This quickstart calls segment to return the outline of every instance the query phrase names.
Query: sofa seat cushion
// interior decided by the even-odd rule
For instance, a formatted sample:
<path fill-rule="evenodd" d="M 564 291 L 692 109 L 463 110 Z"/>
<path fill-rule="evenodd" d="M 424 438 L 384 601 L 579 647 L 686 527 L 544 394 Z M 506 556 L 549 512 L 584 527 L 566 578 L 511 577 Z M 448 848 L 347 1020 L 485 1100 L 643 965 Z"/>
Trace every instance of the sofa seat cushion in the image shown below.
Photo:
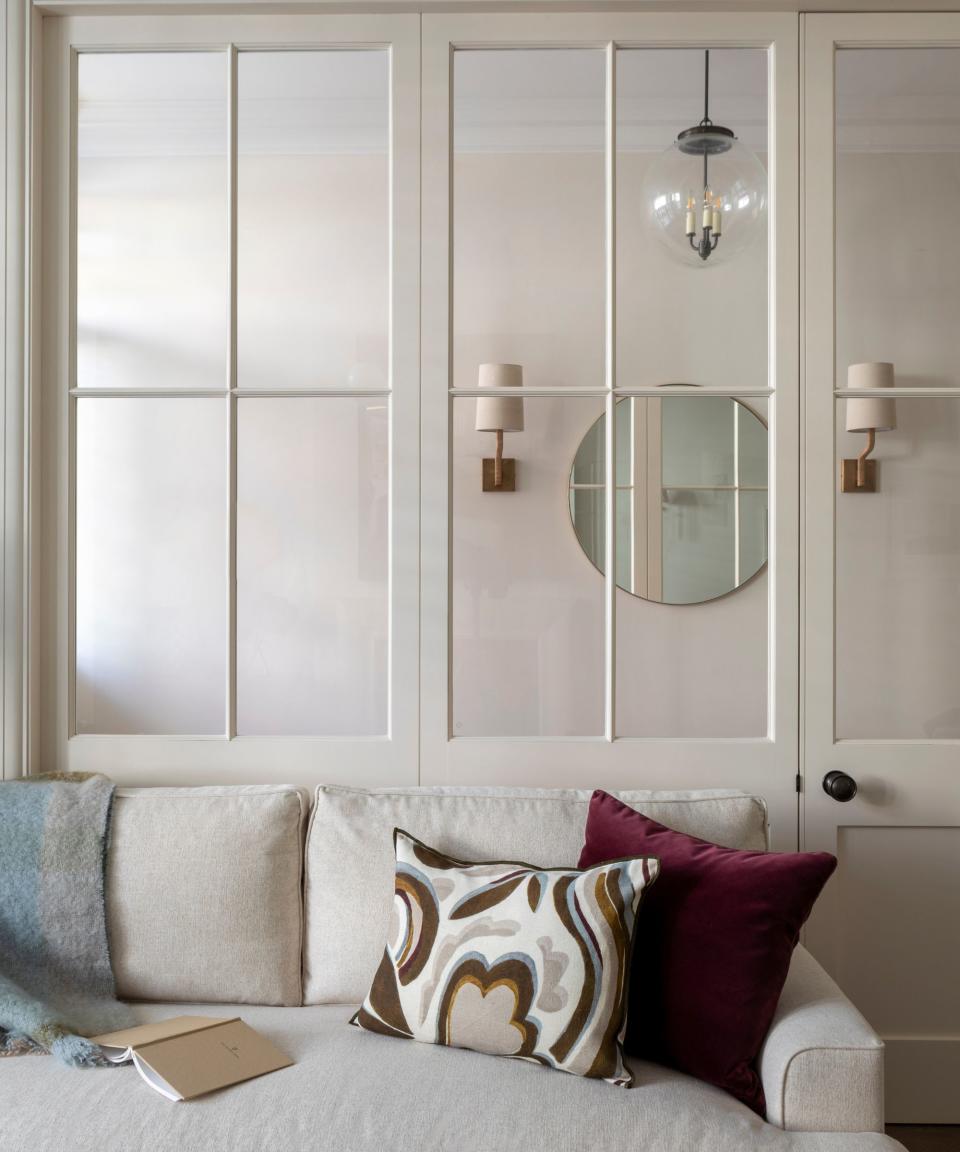
<path fill-rule="evenodd" d="M 351 1012 L 342 1006 L 290 1008 L 165 1003 L 135 1007 L 144 1022 L 181 1014 L 238 1015 L 265 1034 L 297 1062 L 292 1067 L 188 1103 L 171 1103 L 150 1089 L 131 1066 L 77 1071 L 41 1055 L 0 1061 L 0 1111 L 3 1149 L 15 1152 L 99 1152 L 121 1148 L 168 1152 L 348 1152 L 514 1152 L 549 1149 L 553 1152 L 879 1152 L 902 1152 L 898 1143 L 879 1134 L 787 1133 L 766 1123 L 724 1092 L 657 1065 L 634 1063 L 635 1088 L 616 1092 L 602 1082 L 559 1075 L 547 1069 L 461 1050 L 403 1043 L 347 1026 Z"/>
<path fill-rule="evenodd" d="M 310 820 L 305 861 L 304 1003 L 360 1003 L 366 994 L 381 957 L 390 922 L 394 885 L 393 830 L 398 826 L 443 853 L 467 860 L 522 860 L 544 868 L 575 868 L 581 850 L 591 790 L 436 788 L 368 790 L 321 785 L 317 791 Z M 763 800 L 741 792 L 716 790 L 684 792 L 626 791 L 616 793 L 622 800 L 670 827 L 732 848 L 767 848 L 767 813 Z"/>

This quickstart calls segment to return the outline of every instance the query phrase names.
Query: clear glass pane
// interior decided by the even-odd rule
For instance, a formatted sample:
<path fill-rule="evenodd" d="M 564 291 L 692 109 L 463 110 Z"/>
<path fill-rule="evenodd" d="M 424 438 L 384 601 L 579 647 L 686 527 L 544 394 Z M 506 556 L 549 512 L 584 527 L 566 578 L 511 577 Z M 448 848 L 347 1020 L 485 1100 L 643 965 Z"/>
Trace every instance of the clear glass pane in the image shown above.
<path fill-rule="evenodd" d="M 82 53 L 78 62 L 77 191 L 77 383 L 79 387 L 218 388 L 225 386 L 227 338 L 227 74 L 225 53 Z"/>
<path fill-rule="evenodd" d="M 225 405 L 221 400 L 83 399 L 77 403 L 76 572 L 76 715 L 78 732 L 114 734 L 213 734 L 225 731 L 226 633 L 226 514 Z"/>
<path fill-rule="evenodd" d="M 238 61 L 238 385 L 259 389 L 301 387 L 386 387 L 388 380 L 389 234 L 389 59 L 386 51 L 317 51 L 313 52 L 242 52 Z"/>
<path fill-rule="evenodd" d="M 958 698 L 957 651 L 960 623 L 960 401 L 943 398 L 896 401 L 896 428 L 876 435 L 876 492 L 836 493 L 836 710 L 838 739 L 960 739 L 960 702 Z M 845 432 L 845 401 L 838 401 L 837 459 L 854 459 L 866 446 L 866 434 Z"/>
<path fill-rule="evenodd" d="M 767 731 L 768 602 L 766 565 L 768 550 L 766 486 L 739 488 L 734 462 L 745 473 L 743 429 L 754 423 L 746 447 L 758 475 L 766 472 L 767 432 L 761 420 L 740 402 L 701 394 L 636 401 L 639 422 L 646 425 L 647 468 L 637 471 L 631 520 L 624 526 L 626 492 L 618 492 L 617 551 L 617 731 L 620 736 L 679 738 L 762 737 Z M 624 581 L 626 550 L 632 551 L 633 584 Z M 660 491 L 650 488 L 660 473 Z"/>
<path fill-rule="evenodd" d="M 851 363 L 893 362 L 899 387 L 960 386 L 960 236 L 953 224 L 958 184 L 958 141 L 954 124 L 960 113 L 960 48 L 892 48 L 839 50 L 836 57 L 837 154 L 836 159 L 836 384 L 846 387 Z"/>
<path fill-rule="evenodd" d="M 697 199 L 696 220 L 699 231 L 703 177 L 702 156 L 680 154 L 674 147 L 678 133 L 702 120 L 704 103 L 704 51 L 697 49 L 624 49 L 617 52 L 617 380 L 622 387 L 682 383 L 731 388 L 768 385 L 768 282 L 766 216 L 762 211 L 733 245 L 739 203 L 754 194 L 766 197 L 767 107 L 767 52 L 762 49 L 712 49 L 710 53 L 710 117 L 733 131 L 749 155 L 738 159 L 735 178 L 711 169 L 715 195 L 723 195 L 722 214 L 726 221 L 714 255 L 705 260 L 692 256 L 685 232 L 684 212 L 666 230 L 658 223 L 663 171 L 672 155 L 678 166 L 666 174 L 677 186 L 670 195 Z"/>
<path fill-rule="evenodd" d="M 526 386 L 601 386 L 604 376 L 604 113 L 605 63 L 603 50 L 538 50 L 458 51 L 454 55 L 453 376 L 455 385 L 477 387 L 479 364 L 493 362 L 522 364 Z"/>
<path fill-rule="evenodd" d="M 237 554 L 238 649 L 237 653 L 238 731 L 245 735 L 371 736 L 387 733 L 388 639 L 388 411 L 386 399 L 248 399 L 241 399 L 238 409 Z"/>
<path fill-rule="evenodd" d="M 504 434 L 504 455 L 516 461 L 516 491 L 483 491 L 481 459 L 494 456 L 495 434 L 475 431 L 476 400 L 464 397 L 453 404 L 452 633 L 453 691 L 453 728 L 455 736 L 575 736 L 602 735 L 604 711 L 604 579 L 579 543 L 571 521 L 570 472 L 577 447 L 603 410 L 602 400 L 525 398 L 524 431 Z M 604 539 L 602 491 L 586 490 L 573 493 L 573 514 L 589 516 L 591 536 Z"/>

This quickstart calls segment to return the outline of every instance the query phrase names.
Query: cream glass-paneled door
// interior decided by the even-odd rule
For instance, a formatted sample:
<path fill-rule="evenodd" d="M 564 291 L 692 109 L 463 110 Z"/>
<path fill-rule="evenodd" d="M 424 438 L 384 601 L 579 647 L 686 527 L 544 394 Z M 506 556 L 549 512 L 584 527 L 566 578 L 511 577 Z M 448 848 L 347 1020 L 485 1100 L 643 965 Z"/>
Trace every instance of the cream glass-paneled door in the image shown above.
<path fill-rule="evenodd" d="M 960 181 L 960 15 L 806 16 L 804 125 L 806 404 L 804 847 L 835 851 L 841 864 L 808 926 L 807 943 L 886 1040 L 887 1121 L 905 1123 L 960 1123 L 960 781 L 960 238 L 953 220 Z"/>
<path fill-rule="evenodd" d="M 680 788 L 742 787 L 766 796 L 778 847 L 797 844 L 798 392 L 798 18 L 787 15 L 425 15 L 423 18 L 422 686 L 421 777 L 423 783 Z M 710 49 L 710 117 L 734 130 L 747 156 L 735 177 L 724 180 L 724 155 L 712 157 L 706 205 L 703 154 L 665 153 L 684 129 L 702 120 L 706 51 Z M 697 243 L 705 221 L 715 250 L 702 259 L 687 234 L 694 214 Z"/>
<path fill-rule="evenodd" d="M 418 774 L 419 17 L 118 17 L 44 18 L 37 75 L 44 94 L 36 142 L 43 178 L 37 202 L 43 239 L 36 326 L 42 378 L 35 402 L 31 742 L 30 769 L 97 769 L 125 783 L 298 782 L 416 783 Z"/>

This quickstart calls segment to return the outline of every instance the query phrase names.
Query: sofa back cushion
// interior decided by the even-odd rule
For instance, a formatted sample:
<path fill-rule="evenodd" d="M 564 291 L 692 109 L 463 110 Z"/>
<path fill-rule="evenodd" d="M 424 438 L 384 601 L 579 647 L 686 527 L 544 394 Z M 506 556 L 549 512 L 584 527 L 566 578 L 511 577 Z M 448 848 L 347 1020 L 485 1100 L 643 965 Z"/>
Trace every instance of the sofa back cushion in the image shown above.
<path fill-rule="evenodd" d="M 301 899 L 302 843 L 309 796 L 289 786 L 117 788 L 107 864 L 107 918 L 118 996 L 133 999 L 297 1005 L 301 1002 L 302 903 Z"/>
<path fill-rule="evenodd" d="M 465 860 L 515 860 L 545 867 L 575 867 L 582 847 L 591 790 L 456 789 L 440 788 L 364 790 L 321 785 L 316 794 L 307 839 L 305 879 L 304 1003 L 361 1003 L 379 962 L 388 929 L 394 889 L 393 829 L 398 826 L 440 851 Z M 668 792 L 626 791 L 614 793 L 627 803 L 669 827 L 728 847 L 762 849 L 768 847 L 766 807 L 761 799 L 733 791 Z"/>

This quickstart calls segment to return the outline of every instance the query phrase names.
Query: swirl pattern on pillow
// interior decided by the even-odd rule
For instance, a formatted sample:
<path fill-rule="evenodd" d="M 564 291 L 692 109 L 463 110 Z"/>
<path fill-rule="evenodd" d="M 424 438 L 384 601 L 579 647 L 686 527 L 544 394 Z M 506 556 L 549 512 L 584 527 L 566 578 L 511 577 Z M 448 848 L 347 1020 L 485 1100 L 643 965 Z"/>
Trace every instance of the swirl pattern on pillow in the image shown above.
<path fill-rule="evenodd" d="M 397 828 L 395 894 L 387 945 L 367 997 L 351 1022 L 364 1029 L 386 1035 L 520 1059 L 628 1088 L 633 1082 L 620 1050 L 626 1021 L 626 999 L 637 912 L 644 891 L 658 875 L 659 863 L 653 856 L 606 862 L 590 870 L 544 869 L 516 862 L 466 863 L 435 851 Z"/>

